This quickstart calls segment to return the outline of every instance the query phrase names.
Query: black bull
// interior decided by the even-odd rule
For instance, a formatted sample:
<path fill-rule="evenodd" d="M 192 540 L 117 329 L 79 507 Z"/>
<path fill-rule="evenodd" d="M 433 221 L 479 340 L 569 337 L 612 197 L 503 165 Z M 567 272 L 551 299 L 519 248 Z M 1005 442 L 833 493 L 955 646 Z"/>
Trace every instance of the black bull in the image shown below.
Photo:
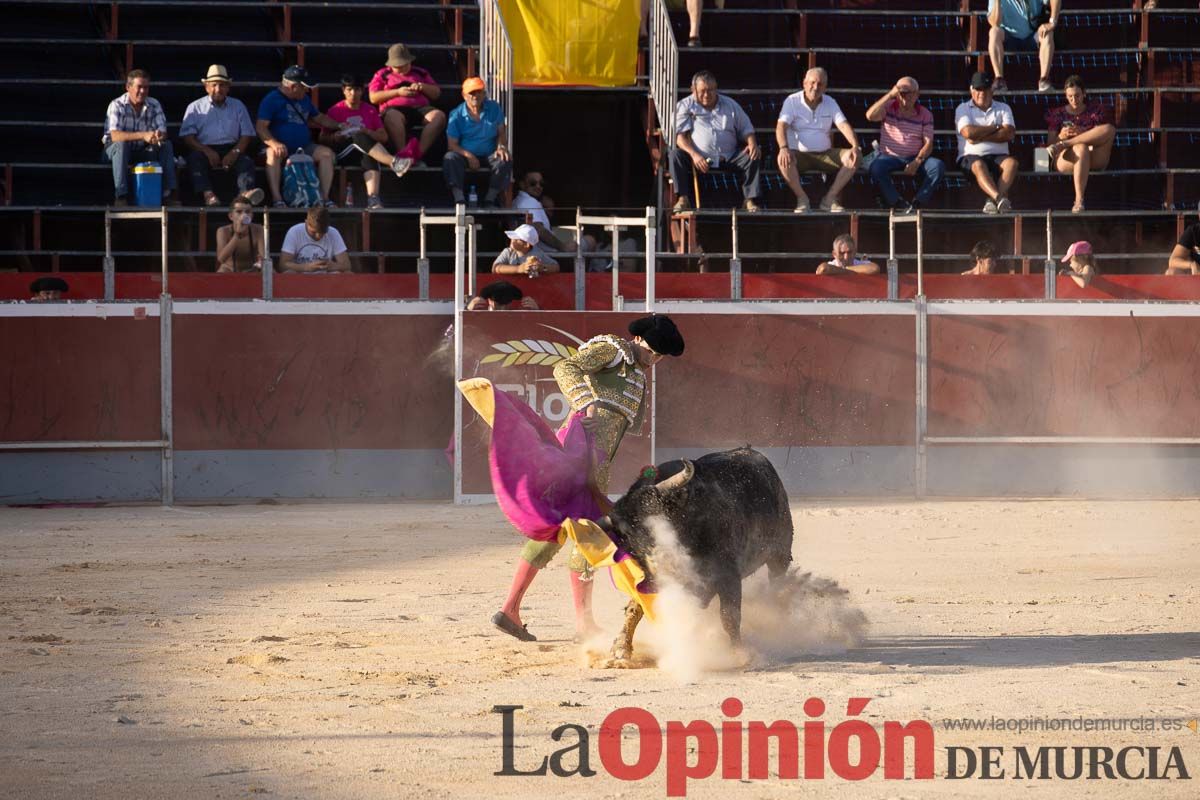
<path fill-rule="evenodd" d="M 677 460 L 659 465 L 656 477 L 641 477 L 614 505 L 609 516 L 599 522 L 619 546 L 625 548 L 653 580 L 658 564 L 670 558 L 666 553 L 658 552 L 652 523 L 657 517 L 671 524 L 691 568 L 669 576 L 695 596 L 705 608 L 714 596 L 719 597 L 722 624 L 734 644 L 740 643 L 742 580 L 766 564 L 771 582 L 785 575 L 792 560 L 793 526 L 785 488 L 769 459 L 748 447 L 704 455 L 695 461 Z M 620 660 L 631 656 L 633 635 L 643 611 L 635 601 L 626 608 L 624 629 L 613 645 L 613 655 Z"/>

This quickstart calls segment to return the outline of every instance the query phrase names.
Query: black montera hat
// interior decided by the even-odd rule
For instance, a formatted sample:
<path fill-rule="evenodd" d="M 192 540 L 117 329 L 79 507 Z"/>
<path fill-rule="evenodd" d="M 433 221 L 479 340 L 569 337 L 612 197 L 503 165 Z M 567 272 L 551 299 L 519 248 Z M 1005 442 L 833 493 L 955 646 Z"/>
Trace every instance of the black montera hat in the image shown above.
<path fill-rule="evenodd" d="M 61 278 L 45 276 L 37 279 L 30 284 L 29 291 L 34 294 L 44 291 L 54 291 L 67 292 L 69 289 L 67 282 Z"/>
<path fill-rule="evenodd" d="M 508 281 L 497 281 L 484 286 L 479 292 L 479 297 L 492 301 L 499 305 L 507 305 L 521 300 L 524 296 L 521 289 Z"/>
<path fill-rule="evenodd" d="M 629 324 L 628 329 L 631 335 L 641 337 L 655 352 L 663 355 L 678 356 L 683 354 L 685 346 L 684 340 L 675 324 L 667 315 L 652 315 L 637 319 Z"/>

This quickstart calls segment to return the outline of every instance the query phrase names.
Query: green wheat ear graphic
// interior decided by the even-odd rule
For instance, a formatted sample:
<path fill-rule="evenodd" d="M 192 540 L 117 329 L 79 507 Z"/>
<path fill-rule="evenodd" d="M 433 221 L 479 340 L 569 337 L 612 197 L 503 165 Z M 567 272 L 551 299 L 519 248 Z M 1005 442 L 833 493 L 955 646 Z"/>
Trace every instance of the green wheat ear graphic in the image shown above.
<path fill-rule="evenodd" d="M 541 340 L 525 339 L 527 340 L 511 340 L 499 343 L 493 343 L 490 347 L 501 352 L 484 356 L 479 363 L 484 364 L 503 362 L 500 366 L 522 365 L 526 364 L 548 366 L 552 366 L 560 361 L 577 353 L 576 348 Z"/>

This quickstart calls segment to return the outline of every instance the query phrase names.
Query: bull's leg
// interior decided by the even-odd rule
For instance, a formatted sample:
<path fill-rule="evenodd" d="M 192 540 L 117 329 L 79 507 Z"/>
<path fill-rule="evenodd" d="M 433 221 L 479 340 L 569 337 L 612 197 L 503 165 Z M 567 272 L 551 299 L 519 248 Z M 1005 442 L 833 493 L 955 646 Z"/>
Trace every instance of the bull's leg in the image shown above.
<path fill-rule="evenodd" d="M 642 607 L 636 600 L 630 600 L 625 610 L 624 623 L 621 630 L 613 644 L 611 653 L 614 660 L 628 660 L 633 654 L 633 640 L 636 629 L 644 614 Z"/>
<path fill-rule="evenodd" d="M 722 624 L 732 643 L 735 647 L 740 644 L 741 605 L 742 593 L 742 581 L 740 575 L 735 571 L 722 577 L 716 587 L 721 604 L 720 613 Z"/>
<path fill-rule="evenodd" d="M 774 586 L 778 580 L 784 577 L 787 573 L 790 567 L 792 560 L 791 552 L 785 552 L 773 555 L 767 560 L 768 576 L 769 583 Z"/>

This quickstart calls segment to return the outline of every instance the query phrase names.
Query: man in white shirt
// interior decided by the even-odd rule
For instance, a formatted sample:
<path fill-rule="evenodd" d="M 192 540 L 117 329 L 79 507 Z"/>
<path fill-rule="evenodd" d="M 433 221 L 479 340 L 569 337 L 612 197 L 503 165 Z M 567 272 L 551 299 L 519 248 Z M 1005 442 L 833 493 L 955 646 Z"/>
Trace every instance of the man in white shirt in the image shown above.
<path fill-rule="evenodd" d="M 280 270 L 284 272 L 350 272 L 351 268 L 346 245 L 338 230 L 329 225 L 329 211 L 324 206 L 315 206 L 309 209 L 304 223 L 295 225 L 287 232 L 281 249 Z"/>
<path fill-rule="evenodd" d="M 528 170 L 518 182 L 519 190 L 513 199 L 512 208 L 525 212 L 525 218 L 521 221 L 536 228 L 541 245 L 558 252 L 574 251 L 576 247 L 575 232 L 570 228 L 552 226 L 547 212 L 555 210 L 554 200 L 545 194 L 546 181 L 543 174 L 537 170 Z M 592 236 L 584 234 L 582 252 L 590 252 L 596 248 L 596 242 Z"/>
<path fill-rule="evenodd" d="M 848 234 L 844 234 L 839 236 L 833 241 L 831 259 L 818 265 L 816 274 L 825 275 L 855 273 L 865 275 L 874 275 L 880 272 L 879 265 L 867 259 L 859 257 L 857 253 L 857 245 L 854 237 Z"/>
<path fill-rule="evenodd" d="M 993 100 L 992 79 L 987 73 L 975 72 L 970 81 L 971 100 L 958 105 L 955 113 L 956 127 L 958 135 L 958 164 L 965 174 L 972 176 L 988 198 L 982 210 L 987 214 L 1005 213 L 1013 210 L 1008 195 L 1017 173 L 1018 161 L 1009 154 L 1009 143 L 1015 135 L 1015 123 L 1012 110 L 1007 104 Z"/>
<path fill-rule="evenodd" d="M 840 193 L 853 176 L 861 156 L 861 149 L 855 133 L 836 101 L 824 94 L 828 81 L 826 70 L 818 67 L 808 70 L 803 81 L 803 90 L 786 97 L 776 127 L 776 139 L 779 150 L 777 161 L 780 172 L 797 198 L 796 213 L 806 213 L 810 207 L 809 200 L 800 183 L 799 172 L 813 170 L 837 174 L 820 207 L 824 211 L 841 212 L 845 210 L 839 201 Z M 847 149 L 833 148 L 830 132 L 835 125 L 851 146 Z"/>

